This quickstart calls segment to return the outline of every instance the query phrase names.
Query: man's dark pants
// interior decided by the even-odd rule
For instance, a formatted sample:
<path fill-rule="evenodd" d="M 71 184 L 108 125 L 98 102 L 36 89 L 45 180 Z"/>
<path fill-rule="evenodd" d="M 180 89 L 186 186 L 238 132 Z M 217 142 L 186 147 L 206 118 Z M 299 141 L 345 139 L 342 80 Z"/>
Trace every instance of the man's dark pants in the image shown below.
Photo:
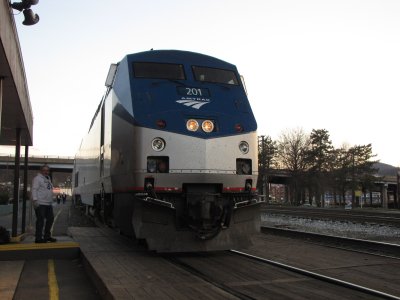
<path fill-rule="evenodd" d="M 53 209 L 52 205 L 41 205 L 35 209 L 36 219 L 36 240 L 41 240 L 42 238 L 47 239 L 51 237 L 51 235 L 50 231 L 54 220 Z M 44 238 L 42 235 L 44 223 L 45 223 Z"/>

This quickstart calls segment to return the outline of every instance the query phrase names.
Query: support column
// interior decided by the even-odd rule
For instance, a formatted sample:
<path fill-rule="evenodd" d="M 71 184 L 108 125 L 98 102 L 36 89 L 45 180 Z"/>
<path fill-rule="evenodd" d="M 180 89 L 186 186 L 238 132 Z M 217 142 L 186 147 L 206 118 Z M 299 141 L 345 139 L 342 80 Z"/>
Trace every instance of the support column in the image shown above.
<path fill-rule="evenodd" d="M 1 120 L 2 110 L 3 94 L 3 87 L 4 77 L 1 77 L 0 75 L 0 131 L 1 129 Z M 0 133 L 1 135 L 1 131 Z"/>
<path fill-rule="evenodd" d="M 285 184 L 285 200 L 284 200 L 286 204 L 289 203 L 291 204 L 291 193 L 290 188 L 288 184 Z"/>
<path fill-rule="evenodd" d="M 15 158 L 14 179 L 13 203 L 13 207 L 12 228 L 12 237 L 16 237 L 17 235 L 18 223 L 18 214 L 19 192 L 19 182 L 20 160 L 20 156 L 21 134 L 21 129 L 17 127 L 16 132 L 16 139 Z"/>
<path fill-rule="evenodd" d="M 388 208 L 388 204 L 387 189 L 388 185 L 386 184 L 382 184 L 381 191 L 382 203 L 382 207 L 386 209 Z"/>
<path fill-rule="evenodd" d="M 398 169 L 397 172 L 397 178 L 396 191 L 395 208 L 396 208 L 400 209 L 400 169 Z"/>
<path fill-rule="evenodd" d="M 28 174 L 28 158 L 29 146 L 27 145 L 25 145 L 25 149 L 24 168 L 24 185 L 23 190 L 22 217 L 21 233 L 25 233 L 26 225 L 26 208 L 27 194 Z"/>

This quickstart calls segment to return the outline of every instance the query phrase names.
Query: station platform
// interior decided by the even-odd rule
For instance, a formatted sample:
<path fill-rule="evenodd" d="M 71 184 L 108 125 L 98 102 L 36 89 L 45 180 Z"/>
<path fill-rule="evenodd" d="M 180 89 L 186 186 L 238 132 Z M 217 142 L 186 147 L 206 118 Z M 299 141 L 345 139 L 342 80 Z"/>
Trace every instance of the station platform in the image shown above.
<path fill-rule="evenodd" d="M 177 267 L 157 253 L 149 251 L 143 246 L 137 244 L 132 240 L 117 234 L 112 230 L 107 228 L 69 227 L 69 234 L 79 243 L 84 265 L 88 273 L 95 285 L 102 299 L 232 299 L 231 295 L 203 280 Z"/>
<path fill-rule="evenodd" d="M 96 299 L 191 299 L 195 292 L 197 299 L 230 299 L 232 296 L 184 270 L 178 268 L 158 254 L 147 250 L 144 246 L 137 244 L 132 240 L 118 234 L 109 228 L 89 227 L 68 227 L 69 236 L 57 236 L 58 241 L 55 243 L 35 244 L 30 236 L 22 242 L 0 245 L 0 299 L 26 299 L 22 297 L 17 297 L 21 283 L 22 273 L 26 266 L 28 261 L 34 261 L 63 260 L 79 259 L 86 274 L 96 290 Z"/>
<path fill-rule="evenodd" d="M 19 243 L 13 243 L 2 245 L 0 245 L 0 299 L 4 300 L 9 299 L 15 299 L 15 295 L 17 287 L 20 281 L 21 275 L 25 266 L 27 261 L 38 260 L 53 261 L 58 259 L 69 260 L 78 259 L 80 256 L 79 244 L 68 237 L 59 237 L 59 241 L 55 243 L 37 244 L 29 238 Z M 45 272 L 44 275 L 48 275 Z"/>
<path fill-rule="evenodd" d="M 99 298 L 89 279 L 80 267 L 81 255 L 79 243 L 67 234 L 68 230 L 68 226 L 74 218 L 74 213 L 71 217 L 71 205 L 54 205 L 55 221 L 52 230 L 53 235 L 58 241 L 54 243 L 35 243 L 35 238 L 33 230 L 28 227 L 26 232 L 13 242 L 0 245 L 0 300 L 13 299 L 47 299 L 51 290 L 59 291 L 65 295 L 71 295 L 71 299 L 99 299 Z M 11 215 L 4 215 L 0 217 L 0 225 L 9 229 L 11 222 Z M 52 284 L 50 284 L 50 265 L 53 270 Z M 79 225 L 79 220 L 75 220 Z"/>
<path fill-rule="evenodd" d="M 79 244 L 75 242 L 72 238 L 68 236 L 67 232 L 69 221 L 69 217 L 71 214 L 70 207 L 71 209 L 70 203 L 63 205 L 53 205 L 54 221 L 52 229 L 52 233 L 57 239 L 56 243 L 35 244 L 35 239 L 33 226 L 35 223 L 35 218 L 33 213 L 32 218 L 32 225 L 27 225 L 26 231 L 24 234 L 20 234 L 15 238 L 10 238 L 14 241 L 8 244 L 0 245 L 0 261 L 11 260 L 23 260 L 27 258 L 32 259 L 39 259 L 44 257 L 49 258 L 63 258 L 67 259 L 79 257 Z M 12 214 L 11 213 L 0 216 L 0 226 L 3 226 L 11 232 Z M 21 211 L 18 216 L 19 218 L 18 222 L 21 223 Z"/>
<path fill-rule="evenodd" d="M 55 263 L 61 298 L 71 299 L 65 296 L 69 294 L 74 299 L 192 299 L 195 292 L 196 299 L 231 299 L 231 295 L 184 270 L 180 269 L 157 253 L 149 251 L 143 246 L 109 228 L 81 225 L 79 220 L 72 222 L 75 226 L 69 226 L 74 216 L 70 209 L 66 206 L 54 206 L 54 212 L 57 216 L 54 226 L 53 235 L 58 241 L 54 243 L 34 244 L 34 234 L 29 232 L 21 242 L 0 245 L 0 299 L 47 299 L 51 284 L 47 282 L 47 264 L 51 262 Z M 73 287 L 63 287 L 73 280 L 64 281 L 66 265 L 78 264 L 77 271 L 69 277 L 75 277 Z M 32 276 L 44 277 L 40 288 L 30 283 Z M 83 294 L 82 290 L 91 284 L 92 290 Z M 83 274 L 88 277 L 77 280 Z M 78 289 L 81 294 L 81 298 L 77 297 Z M 37 276 L 39 268 L 43 272 Z"/>
<path fill-rule="evenodd" d="M 0 299 L 13 299 L 18 282 L 24 265 L 24 261 L 0 261 Z"/>

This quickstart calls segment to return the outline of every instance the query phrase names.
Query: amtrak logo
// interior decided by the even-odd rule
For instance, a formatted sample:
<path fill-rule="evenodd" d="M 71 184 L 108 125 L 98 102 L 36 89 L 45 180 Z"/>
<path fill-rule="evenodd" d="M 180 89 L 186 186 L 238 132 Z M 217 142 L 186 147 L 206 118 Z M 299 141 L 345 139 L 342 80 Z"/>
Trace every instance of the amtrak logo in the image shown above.
<path fill-rule="evenodd" d="M 210 103 L 210 99 L 197 98 L 191 97 L 182 97 L 182 99 L 175 102 L 180 103 L 186 106 L 191 107 L 196 109 L 200 109 L 203 105 Z"/>

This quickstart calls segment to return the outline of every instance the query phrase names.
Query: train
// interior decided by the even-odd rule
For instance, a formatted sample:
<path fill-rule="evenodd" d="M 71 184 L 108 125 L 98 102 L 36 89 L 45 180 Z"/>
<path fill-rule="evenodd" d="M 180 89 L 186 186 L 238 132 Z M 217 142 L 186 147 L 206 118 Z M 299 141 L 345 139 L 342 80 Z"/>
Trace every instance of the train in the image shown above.
<path fill-rule="evenodd" d="M 88 213 L 123 234 L 144 242 L 150 250 L 158 252 L 177 252 L 214 251 L 248 247 L 254 234 L 260 229 L 260 201 L 256 188 L 258 170 L 257 125 L 247 94 L 243 78 L 239 74 L 235 65 L 205 54 L 179 50 L 152 50 L 126 55 L 118 64 L 111 64 L 105 83 L 106 91 L 92 119 L 89 130 L 82 140 L 74 161 L 72 191 L 75 202 L 84 205 Z"/>

